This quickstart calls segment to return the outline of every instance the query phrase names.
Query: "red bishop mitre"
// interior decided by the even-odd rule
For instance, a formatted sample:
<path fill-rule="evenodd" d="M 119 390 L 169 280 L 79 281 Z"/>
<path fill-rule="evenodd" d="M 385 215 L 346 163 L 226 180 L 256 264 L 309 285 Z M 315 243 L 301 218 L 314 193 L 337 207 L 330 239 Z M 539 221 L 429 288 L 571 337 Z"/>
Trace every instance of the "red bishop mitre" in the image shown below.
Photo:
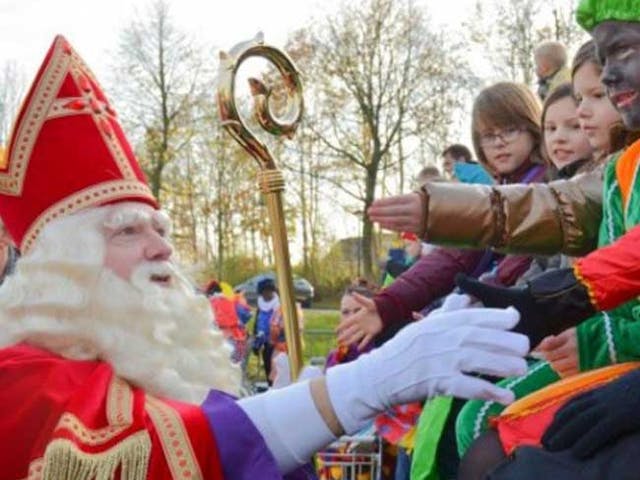
<path fill-rule="evenodd" d="M 45 224 L 58 217 L 68 215 L 83 209 L 121 201 L 141 201 L 157 208 L 157 202 L 146 183 L 145 177 L 123 132 L 115 113 L 94 76 L 64 37 L 57 35 L 20 109 L 7 146 L 6 163 L 0 166 L 0 214 L 10 234 L 23 253 L 29 250 Z"/>

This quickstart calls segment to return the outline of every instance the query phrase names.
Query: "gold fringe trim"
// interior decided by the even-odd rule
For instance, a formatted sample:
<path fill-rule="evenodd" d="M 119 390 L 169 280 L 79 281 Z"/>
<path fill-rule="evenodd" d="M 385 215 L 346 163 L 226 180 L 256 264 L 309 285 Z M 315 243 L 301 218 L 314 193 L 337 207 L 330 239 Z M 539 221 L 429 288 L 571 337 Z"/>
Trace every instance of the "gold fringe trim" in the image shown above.
<path fill-rule="evenodd" d="M 590 301 L 592 305 L 599 310 L 601 310 L 598 305 L 597 298 L 594 289 L 592 285 L 582 274 L 579 267 L 579 262 L 576 262 L 573 266 L 573 273 L 576 278 L 587 290 Z"/>
<path fill-rule="evenodd" d="M 43 480 L 112 480 L 115 476 L 116 471 L 120 467 L 120 480 L 142 480 L 146 479 L 151 449 L 151 442 L 147 431 L 141 431 L 127 438 L 105 452 L 92 454 L 81 451 L 74 443 L 66 439 L 56 439 L 47 446 L 44 457 L 44 463 Z"/>
<path fill-rule="evenodd" d="M 64 429 L 72 433 L 75 437 L 79 439 L 82 444 L 93 446 L 101 445 L 112 440 L 115 437 L 119 435 L 127 429 L 130 425 L 110 425 L 104 428 L 95 430 L 87 428 L 75 415 L 68 412 L 63 414 L 55 429 Z"/>

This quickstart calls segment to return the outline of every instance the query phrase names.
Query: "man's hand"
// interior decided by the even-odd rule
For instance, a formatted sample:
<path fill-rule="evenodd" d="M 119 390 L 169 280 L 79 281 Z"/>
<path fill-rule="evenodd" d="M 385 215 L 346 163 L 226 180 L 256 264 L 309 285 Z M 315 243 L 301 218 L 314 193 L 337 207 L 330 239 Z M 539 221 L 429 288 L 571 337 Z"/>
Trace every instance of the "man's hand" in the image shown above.
<path fill-rule="evenodd" d="M 338 343 L 348 345 L 358 343 L 358 347 L 361 351 L 367 346 L 376 335 L 382 331 L 383 324 L 374 301 L 355 292 L 350 295 L 362 306 L 360 310 L 348 318 L 340 322 L 336 329 L 338 333 L 337 339 Z"/>
<path fill-rule="evenodd" d="M 542 439 L 543 445 L 549 450 L 556 451 L 570 448 L 573 454 L 580 459 L 590 456 L 600 449 L 614 442 L 621 436 L 640 430 L 640 370 L 634 370 L 609 384 L 586 393 L 573 399 L 557 412 L 552 423 L 547 430 Z"/>
<path fill-rule="evenodd" d="M 356 431 L 373 416 L 393 405 L 413 402 L 437 395 L 451 395 L 463 398 L 476 398 L 508 404 L 513 401 L 513 393 L 490 382 L 467 374 L 474 372 L 500 377 L 525 374 L 527 366 L 523 356 L 528 352 L 529 342 L 525 336 L 504 330 L 513 328 L 520 317 L 515 309 L 479 309 L 469 308 L 445 312 L 434 312 L 420 321 L 407 325 L 392 338 L 380 347 L 360 356 L 356 361 L 330 368 L 327 372 L 327 385 L 331 402 L 344 430 L 349 434 Z"/>
<path fill-rule="evenodd" d="M 371 221 L 377 223 L 383 228 L 399 232 L 403 231 L 421 234 L 424 227 L 423 222 L 426 205 L 420 193 L 409 193 L 411 194 L 398 195 L 376 200 L 372 203 L 367 212 Z"/>
<path fill-rule="evenodd" d="M 528 336 L 533 347 L 537 346 L 546 336 L 557 334 L 570 327 L 574 326 L 595 313 L 587 290 L 575 277 L 571 268 L 549 270 L 533 279 L 523 286 L 505 288 L 492 286 L 478 281 L 470 277 L 460 274 L 456 278 L 456 284 L 465 292 L 477 298 L 487 307 L 504 308 L 510 306 L 514 307 L 521 313 L 521 319 L 515 330 Z"/>
<path fill-rule="evenodd" d="M 537 349 L 550 364 L 553 369 L 560 377 L 565 378 L 579 373 L 579 356 L 577 340 L 577 332 L 575 326 L 555 336 L 546 337 L 540 344 Z"/>

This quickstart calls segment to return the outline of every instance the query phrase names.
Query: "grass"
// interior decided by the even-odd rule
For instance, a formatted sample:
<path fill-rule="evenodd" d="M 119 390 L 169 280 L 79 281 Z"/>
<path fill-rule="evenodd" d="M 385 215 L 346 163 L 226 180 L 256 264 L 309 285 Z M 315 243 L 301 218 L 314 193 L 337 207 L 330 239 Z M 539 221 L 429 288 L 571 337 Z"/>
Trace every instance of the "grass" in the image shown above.
<path fill-rule="evenodd" d="M 336 310 L 304 310 L 304 323 L 305 327 L 304 334 L 304 343 L 303 358 L 307 364 L 312 357 L 321 357 L 325 358 L 329 351 L 336 346 L 335 328 L 338 324 L 339 320 L 339 312 Z"/>

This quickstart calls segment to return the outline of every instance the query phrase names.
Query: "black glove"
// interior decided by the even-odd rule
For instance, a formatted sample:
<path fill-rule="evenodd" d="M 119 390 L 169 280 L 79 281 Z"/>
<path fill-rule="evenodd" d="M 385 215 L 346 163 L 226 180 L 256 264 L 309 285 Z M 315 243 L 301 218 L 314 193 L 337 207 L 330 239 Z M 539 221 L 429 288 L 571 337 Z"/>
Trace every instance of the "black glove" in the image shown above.
<path fill-rule="evenodd" d="M 456 283 L 464 292 L 476 297 L 487 307 L 505 308 L 512 305 L 520 312 L 521 318 L 513 330 L 528 335 L 532 349 L 546 336 L 559 333 L 570 327 L 574 326 L 594 314 L 595 310 L 591 303 L 587 289 L 576 279 L 571 268 L 550 270 L 530 280 L 526 285 L 515 287 L 497 287 L 486 284 L 463 274 L 458 274 L 455 279 Z"/>
<path fill-rule="evenodd" d="M 557 412 L 552 423 L 547 430 L 542 439 L 543 444 L 549 451 L 562 450 L 570 448 L 573 455 L 579 458 L 588 457 L 603 447 L 614 442 L 620 437 L 640 430 L 640 370 L 634 370 L 609 384 L 581 395 L 573 399 Z"/>

